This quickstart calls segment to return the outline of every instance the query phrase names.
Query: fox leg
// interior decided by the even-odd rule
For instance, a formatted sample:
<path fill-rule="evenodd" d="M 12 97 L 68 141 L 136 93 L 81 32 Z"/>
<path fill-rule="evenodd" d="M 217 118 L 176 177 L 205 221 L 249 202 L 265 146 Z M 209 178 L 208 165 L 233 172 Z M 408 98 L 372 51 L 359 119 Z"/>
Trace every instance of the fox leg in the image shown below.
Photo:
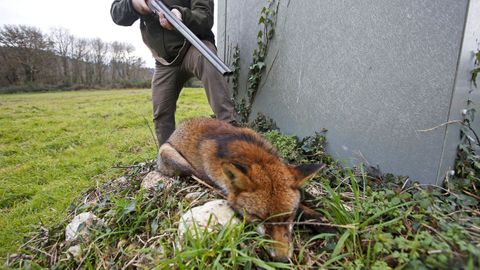
<path fill-rule="evenodd" d="M 190 175 L 195 174 L 195 171 L 187 160 L 175 149 L 168 143 L 164 143 L 160 148 L 157 163 L 157 170 L 166 176 L 172 177 L 180 175 Z"/>

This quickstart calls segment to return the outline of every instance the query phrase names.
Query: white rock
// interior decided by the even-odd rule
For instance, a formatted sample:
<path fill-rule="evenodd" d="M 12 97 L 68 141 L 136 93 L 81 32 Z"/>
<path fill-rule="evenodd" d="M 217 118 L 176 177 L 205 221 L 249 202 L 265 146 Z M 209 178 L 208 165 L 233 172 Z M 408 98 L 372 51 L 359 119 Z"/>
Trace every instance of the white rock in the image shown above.
<path fill-rule="evenodd" d="M 90 212 L 86 212 L 78 215 L 74 217 L 72 221 L 68 224 L 65 231 L 65 235 L 66 241 L 71 241 L 76 240 L 79 238 L 88 239 L 90 234 L 91 229 L 100 227 L 104 226 L 104 220 L 100 219 Z"/>
<path fill-rule="evenodd" d="M 159 184 L 159 183 L 163 182 L 162 183 L 166 181 L 164 180 L 170 180 L 170 178 L 165 176 L 161 174 L 157 171 L 152 171 L 146 175 L 142 181 L 141 186 L 142 189 L 149 190 L 155 190 Z"/>
<path fill-rule="evenodd" d="M 236 224 L 241 221 L 235 217 L 235 214 L 228 204 L 227 200 L 214 200 L 207 203 L 201 206 L 196 207 L 185 213 L 180 219 L 178 230 L 179 236 L 182 241 L 184 235 L 187 230 L 193 227 L 194 222 L 199 230 L 202 231 L 208 226 L 208 230 L 210 231 L 214 228 L 219 225 L 224 226 L 230 222 L 232 224 Z"/>
<path fill-rule="evenodd" d="M 203 195 L 203 192 L 192 192 L 190 193 L 186 194 L 184 198 L 189 202 L 191 202 L 197 199 Z"/>
<path fill-rule="evenodd" d="M 79 261 L 81 259 L 82 255 L 82 250 L 80 245 L 76 245 L 74 246 L 70 246 L 72 247 L 68 248 L 67 253 L 74 258 L 75 261 Z"/>
<path fill-rule="evenodd" d="M 122 177 L 117 178 L 114 180 L 113 180 L 112 184 L 114 185 L 121 186 L 126 185 L 128 183 L 128 179 L 124 176 L 120 176 Z"/>

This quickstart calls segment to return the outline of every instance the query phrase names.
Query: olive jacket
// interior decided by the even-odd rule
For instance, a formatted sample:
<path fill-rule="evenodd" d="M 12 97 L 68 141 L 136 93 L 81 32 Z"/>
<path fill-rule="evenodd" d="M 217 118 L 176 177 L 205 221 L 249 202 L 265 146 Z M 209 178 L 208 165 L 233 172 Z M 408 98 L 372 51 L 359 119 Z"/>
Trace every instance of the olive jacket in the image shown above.
<path fill-rule="evenodd" d="M 141 15 L 133 7 L 131 0 L 114 0 L 111 6 L 111 17 L 116 24 L 124 26 L 131 26 L 136 20 L 140 19 L 140 28 L 143 41 L 150 49 L 154 58 L 163 65 L 175 65 L 181 63 L 184 55 L 190 45 L 188 41 L 176 30 L 168 30 L 161 27 L 159 21 L 158 16 L 154 14 Z M 177 9 L 181 12 L 183 22 L 200 40 L 207 40 L 215 44 L 215 38 L 211 29 L 213 25 L 214 17 L 214 5 L 213 0 L 161 0 L 171 9 Z"/>

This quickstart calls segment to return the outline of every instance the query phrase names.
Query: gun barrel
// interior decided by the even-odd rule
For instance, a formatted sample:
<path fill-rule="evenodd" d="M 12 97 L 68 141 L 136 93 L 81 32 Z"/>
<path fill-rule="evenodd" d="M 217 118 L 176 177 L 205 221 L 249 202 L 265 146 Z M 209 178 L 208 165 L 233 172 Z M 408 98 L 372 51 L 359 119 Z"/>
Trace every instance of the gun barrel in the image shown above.
<path fill-rule="evenodd" d="M 149 0 L 148 5 L 153 12 L 157 14 L 159 13 L 163 13 L 172 26 L 188 40 L 194 47 L 198 49 L 201 54 L 224 76 L 229 75 L 233 73 L 231 69 L 214 53 L 187 27 L 183 23 L 182 21 L 178 19 L 164 3 L 160 0 Z"/>

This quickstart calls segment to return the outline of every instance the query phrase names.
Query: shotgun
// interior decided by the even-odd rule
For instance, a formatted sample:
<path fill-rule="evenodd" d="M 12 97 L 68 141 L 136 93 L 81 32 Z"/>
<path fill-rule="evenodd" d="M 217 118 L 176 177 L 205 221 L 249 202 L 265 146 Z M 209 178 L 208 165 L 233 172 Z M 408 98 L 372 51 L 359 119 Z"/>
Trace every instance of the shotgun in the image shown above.
<path fill-rule="evenodd" d="M 194 47 L 198 49 L 201 54 L 224 76 L 230 75 L 233 73 L 231 69 L 213 52 L 180 20 L 176 17 L 166 5 L 160 0 L 149 0 L 148 3 L 149 8 L 157 15 L 163 13 L 172 26 L 188 40 Z"/>

